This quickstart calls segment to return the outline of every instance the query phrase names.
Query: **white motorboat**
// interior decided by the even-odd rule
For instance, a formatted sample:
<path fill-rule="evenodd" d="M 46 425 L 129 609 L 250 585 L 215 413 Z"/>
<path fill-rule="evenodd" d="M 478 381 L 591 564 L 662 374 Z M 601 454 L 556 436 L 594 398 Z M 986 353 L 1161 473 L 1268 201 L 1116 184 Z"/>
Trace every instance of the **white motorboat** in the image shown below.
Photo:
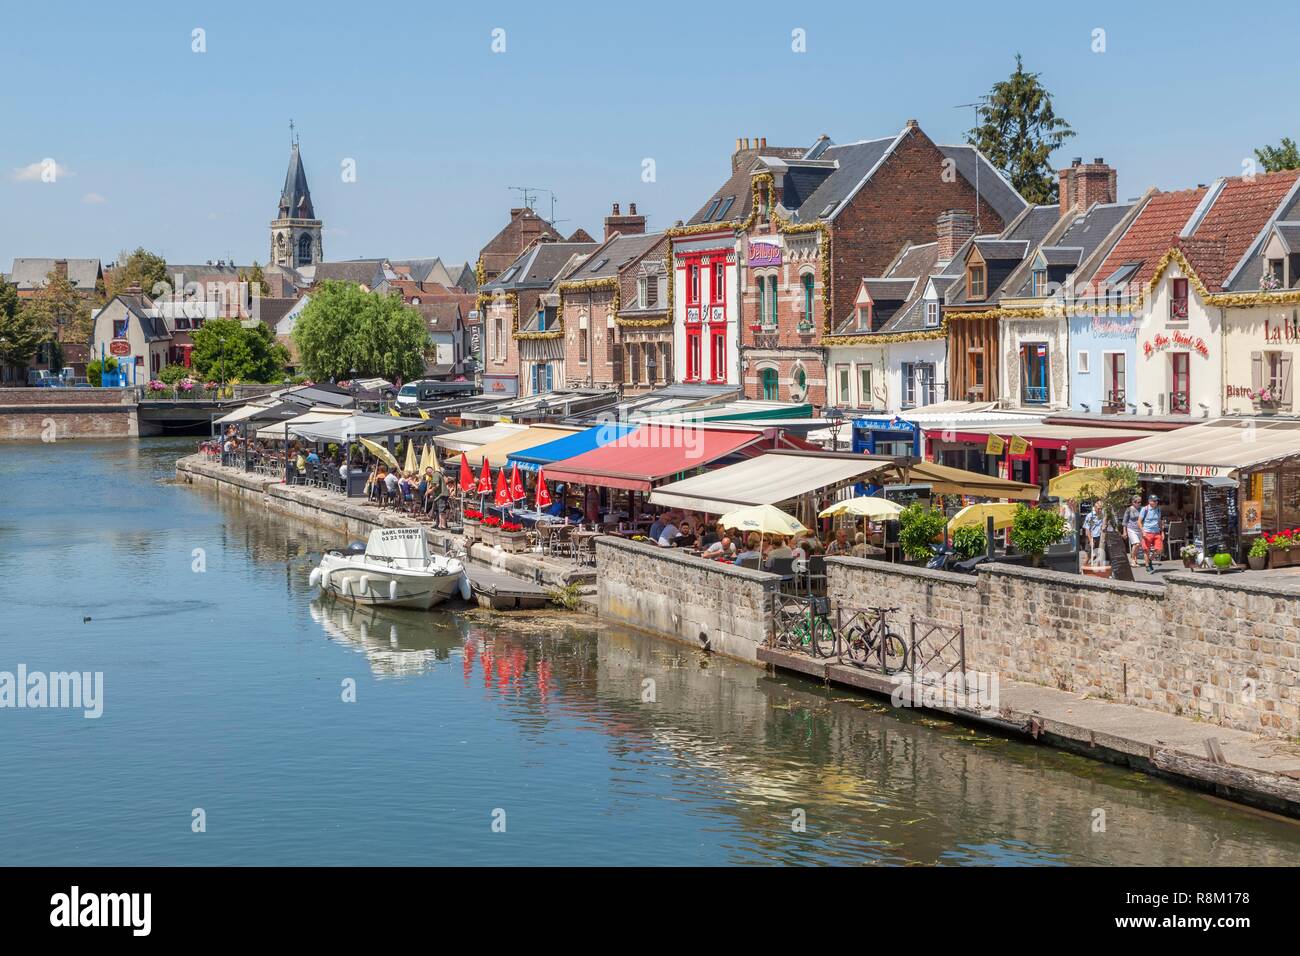
<path fill-rule="evenodd" d="M 384 528 L 371 531 L 364 551 L 329 551 L 323 555 L 320 565 L 311 572 L 310 583 L 321 588 L 322 593 L 329 593 L 358 604 L 427 609 L 457 594 L 468 600 L 472 592 L 463 564 L 454 558 L 430 554 L 423 528 Z"/>

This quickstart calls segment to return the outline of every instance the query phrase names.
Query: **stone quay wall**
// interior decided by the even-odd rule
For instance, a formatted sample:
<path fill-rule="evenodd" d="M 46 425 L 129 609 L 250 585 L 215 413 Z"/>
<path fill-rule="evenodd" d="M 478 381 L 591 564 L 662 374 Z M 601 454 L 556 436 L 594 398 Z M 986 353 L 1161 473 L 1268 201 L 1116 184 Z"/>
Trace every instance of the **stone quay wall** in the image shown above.
<path fill-rule="evenodd" d="M 69 439 L 133 437 L 140 433 L 134 391 L 130 389 L 0 388 L 0 441 L 53 441 Z"/>
<path fill-rule="evenodd" d="M 726 565 L 651 545 L 608 536 L 596 539 L 598 613 L 602 618 L 755 663 L 758 647 L 768 641 L 772 626 L 772 596 L 781 580 L 776 574 Z"/>
<path fill-rule="evenodd" d="M 1013 565 L 985 565 L 973 576 L 855 558 L 828 559 L 828 590 L 834 606 L 898 606 L 897 620 L 904 629 L 910 614 L 966 626 L 967 669 L 997 673 L 1000 677 L 1121 702 L 1276 738 L 1293 739 L 1300 733 L 1300 579 L 1253 579 L 1247 575 L 1170 574 L 1164 586 L 1111 581 Z"/>

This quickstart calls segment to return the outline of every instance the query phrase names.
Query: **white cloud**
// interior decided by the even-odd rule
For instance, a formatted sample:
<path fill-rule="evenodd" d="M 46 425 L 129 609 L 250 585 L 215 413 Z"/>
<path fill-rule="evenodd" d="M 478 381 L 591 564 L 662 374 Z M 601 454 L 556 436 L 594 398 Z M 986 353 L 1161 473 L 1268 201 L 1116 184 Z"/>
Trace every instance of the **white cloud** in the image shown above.
<path fill-rule="evenodd" d="M 68 177 L 75 175 L 71 170 L 51 159 L 45 159 L 12 170 L 10 176 L 12 180 L 19 182 L 38 182 L 55 181 L 59 178 Z M 54 173 L 51 181 L 50 172 Z"/>
<path fill-rule="evenodd" d="M 88 192 L 82 198 L 82 202 L 86 204 L 104 204 L 107 200 L 101 195 L 94 192 Z"/>

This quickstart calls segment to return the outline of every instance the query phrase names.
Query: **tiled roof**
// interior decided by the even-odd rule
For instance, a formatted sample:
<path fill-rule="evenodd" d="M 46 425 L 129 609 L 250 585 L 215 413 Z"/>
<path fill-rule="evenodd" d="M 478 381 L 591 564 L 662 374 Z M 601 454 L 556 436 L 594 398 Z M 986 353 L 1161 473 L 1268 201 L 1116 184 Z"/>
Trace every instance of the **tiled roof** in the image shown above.
<path fill-rule="evenodd" d="M 364 259 L 335 262 L 322 262 L 315 265 L 312 283 L 316 284 L 331 280 L 357 283 L 373 290 L 385 279 L 385 261 L 381 259 Z"/>
<path fill-rule="evenodd" d="M 1276 224 L 1276 230 L 1283 240 L 1291 254 L 1300 253 L 1300 222 L 1280 222 Z"/>
<path fill-rule="evenodd" d="M 637 259 L 656 244 L 662 237 L 662 233 L 647 233 L 613 237 L 594 249 L 580 267 L 564 278 L 568 281 L 584 281 L 616 276 L 627 263 Z"/>
<path fill-rule="evenodd" d="M 1081 247 L 1051 246 L 1042 246 L 1039 250 L 1044 263 L 1050 267 L 1054 266 L 1077 267 L 1081 261 L 1085 251 Z"/>
<path fill-rule="evenodd" d="M 870 278 L 863 281 L 873 302 L 898 301 L 906 301 L 912 292 L 916 284 L 916 278 Z"/>
<path fill-rule="evenodd" d="M 1174 243 L 1191 216 L 1207 193 L 1205 186 L 1195 189 L 1153 195 L 1095 272 L 1098 282 L 1105 279 L 1126 263 L 1139 261 L 1141 265 L 1130 281 L 1143 285 L 1151 279 L 1158 261 Z"/>
<path fill-rule="evenodd" d="M 93 291 L 97 280 L 101 274 L 101 264 L 99 259 L 77 259 L 57 260 L 53 258 L 14 258 L 9 280 L 20 291 L 31 291 L 44 288 L 48 274 L 55 270 L 55 261 L 66 261 L 69 281 L 79 290 Z"/>
<path fill-rule="evenodd" d="M 1300 169 L 1259 175 L 1250 179 L 1239 177 L 1227 180 L 1189 239 L 1182 239 L 1179 244 L 1204 284 L 1211 291 L 1220 291 L 1232 270 L 1252 246 L 1300 176 Z"/>

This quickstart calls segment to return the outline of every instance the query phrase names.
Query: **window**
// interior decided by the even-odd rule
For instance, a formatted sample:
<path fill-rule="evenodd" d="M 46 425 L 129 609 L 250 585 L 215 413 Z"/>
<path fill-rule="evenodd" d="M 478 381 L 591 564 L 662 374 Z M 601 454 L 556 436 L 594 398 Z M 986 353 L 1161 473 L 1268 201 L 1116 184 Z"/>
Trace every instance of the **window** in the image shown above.
<path fill-rule="evenodd" d="M 1090 353 L 1085 350 L 1080 350 L 1077 355 L 1077 371 L 1081 374 L 1088 374 L 1090 371 Z"/>
<path fill-rule="evenodd" d="M 602 257 L 595 262 L 590 268 L 589 271 L 593 273 L 599 272 L 609 261 L 608 257 Z"/>
<path fill-rule="evenodd" d="M 312 260 L 312 239 L 310 235 L 305 233 L 299 237 L 297 245 L 297 261 L 299 265 L 303 265 L 310 264 Z"/>
<path fill-rule="evenodd" d="M 872 365 L 858 365 L 858 372 L 859 406 L 864 407 L 872 407 L 874 402 Z"/>
<path fill-rule="evenodd" d="M 725 296 L 726 284 L 725 277 L 726 271 L 724 262 L 715 262 L 712 268 L 713 280 L 713 293 L 712 304 L 721 304 L 725 303 Z"/>
<path fill-rule="evenodd" d="M 779 400 L 779 383 L 777 370 L 772 368 L 765 368 L 760 370 L 759 376 L 763 399 L 769 401 L 775 401 Z"/>
<path fill-rule="evenodd" d="M 651 308 L 657 305 L 659 296 L 658 278 L 654 276 L 643 276 L 638 281 L 638 297 L 639 307 L 643 309 Z"/>
<path fill-rule="evenodd" d="M 1173 278 L 1171 285 L 1171 292 L 1169 317 L 1171 321 L 1182 321 L 1188 319 L 1188 280 L 1184 278 Z"/>
<path fill-rule="evenodd" d="M 707 222 L 711 220 L 719 206 L 721 201 L 720 199 L 714 199 L 707 206 L 704 214 L 701 219 L 702 222 Z"/>
<path fill-rule="evenodd" d="M 1049 391 L 1048 380 L 1048 352 L 1046 343 L 1028 343 L 1021 346 L 1020 353 L 1022 388 L 1021 400 L 1023 404 L 1043 405 L 1047 403 Z"/>
<path fill-rule="evenodd" d="M 702 372 L 701 352 L 702 348 L 701 333 L 699 326 L 691 326 L 686 330 L 686 381 L 699 381 Z"/>
<path fill-rule="evenodd" d="M 1275 351 L 1252 353 L 1252 396 L 1254 401 L 1269 407 L 1290 409 L 1292 405 L 1293 371 L 1293 358 L 1291 352 Z"/>
<path fill-rule="evenodd" d="M 968 351 L 967 362 L 967 381 L 968 393 L 980 399 L 984 398 L 985 384 L 985 367 L 983 350 L 977 350 Z"/>
<path fill-rule="evenodd" d="M 983 265 L 971 265 L 968 270 L 968 298 L 973 299 L 983 299 L 985 296 L 985 269 Z"/>
<path fill-rule="evenodd" d="M 766 308 L 765 304 L 766 298 L 766 283 L 765 278 L 760 276 L 757 280 L 758 299 L 757 320 L 760 324 L 764 322 L 766 314 Z"/>
<path fill-rule="evenodd" d="M 616 327 L 613 315 L 607 318 L 606 341 L 606 363 L 611 365 L 615 363 L 616 355 Z"/>
<path fill-rule="evenodd" d="M 805 321 L 809 322 L 813 322 L 813 312 L 814 278 L 812 273 L 805 273 L 802 278 L 803 292 L 803 305 Z"/>
<path fill-rule="evenodd" d="M 711 377 L 713 381 L 724 381 L 726 377 L 726 336 L 725 331 L 714 331 L 711 336 Z"/>
<path fill-rule="evenodd" d="M 1171 390 L 1169 404 L 1169 412 L 1177 414 L 1190 413 L 1190 352 L 1170 353 Z"/>
<path fill-rule="evenodd" d="M 539 331 L 546 331 L 546 321 L 545 308 L 540 308 L 537 313 L 537 327 Z"/>
<path fill-rule="evenodd" d="M 768 324 L 772 327 L 777 327 L 778 321 L 777 277 L 774 275 L 768 277 L 768 294 L 769 320 Z"/>
<path fill-rule="evenodd" d="M 870 328 L 872 309 L 871 304 L 857 307 L 857 323 L 859 331 L 866 331 Z"/>
<path fill-rule="evenodd" d="M 937 328 L 940 323 L 940 304 L 936 301 L 928 301 L 925 307 L 925 326 L 928 328 Z"/>
<path fill-rule="evenodd" d="M 640 384 L 640 349 L 639 345 L 635 343 L 632 343 L 627 346 L 626 374 L 628 383 L 635 385 Z"/>
<path fill-rule="evenodd" d="M 687 273 L 687 303 L 693 305 L 698 304 L 700 300 L 700 267 L 698 263 L 693 263 L 688 266 Z"/>
<path fill-rule="evenodd" d="M 1047 274 L 1046 270 L 1036 269 L 1032 273 L 1031 294 L 1034 296 L 1041 296 L 1046 293 L 1047 283 Z"/>
<path fill-rule="evenodd" d="M 113 336 L 117 339 L 122 339 L 127 337 L 128 333 L 129 319 L 123 319 L 121 320 L 115 320 L 113 324 Z"/>
<path fill-rule="evenodd" d="M 590 330 L 588 317 L 584 315 L 579 318 L 578 341 L 578 360 L 580 364 L 587 364 L 589 355 L 591 330 Z"/>
<path fill-rule="evenodd" d="M 930 363 L 902 363 L 902 375 L 903 407 L 913 407 L 934 403 L 934 365 Z"/>
<path fill-rule="evenodd" d="M 721 221 L 725 216 L 732 206 L 735 200 L 734 196 L 726 198 L 721 204 L 715 217 L 716 220 Z"/>
<path fill-rule="evenodd" d="M 495 320 L 495 330 L 493 355 L 495 360 L 499 363 L 504 362 L 505 358 L 505 345 L 504 318 L 498 315 Z"/>
<path fill-rule="evenodd" d="M 846 405 L 852 405 L 852 399 L 850 390 L 851 386 L 851 368 L 847 365 L 837 365 L 836 369 L 837 391 L 836 400 L 839 404 Z"/>
<path fill-rule="evenodd" d="M 1118 352 L 1105 353 L 1104 360 L 1104 371 L 1105 403 L 1107 407 L 1116 408 L 1121 411 L 1126 407 L 1126 353 Z"/>
<path fill-rule="evenodd" d="M 804 399 L 807 393 L 807 377 L 805 369 L 801 362 L 796 362 L 793 368 L 791 377 L 790 394 L 792 400 L 800 401 Z"/>

